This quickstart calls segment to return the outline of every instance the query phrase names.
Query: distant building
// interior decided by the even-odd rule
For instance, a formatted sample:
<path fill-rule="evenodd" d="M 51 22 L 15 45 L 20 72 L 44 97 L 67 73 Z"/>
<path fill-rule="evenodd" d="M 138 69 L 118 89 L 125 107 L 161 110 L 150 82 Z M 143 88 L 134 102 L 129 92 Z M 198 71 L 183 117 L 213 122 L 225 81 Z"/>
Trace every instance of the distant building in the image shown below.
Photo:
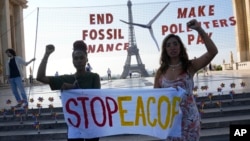
<path fill-rule="evenodd" d="M 237 53 L 237 61 L 238 62 L 234 61 L 232 69 L 235 70 L 239 70 L 250 69 L 250 31 L 249 33 L 250 25 L 250 12 L 249 14 L 250 9 L 250 5 L 248 0 L 232 0 L 234 14 L 236 21 L 236 26 L 235 30 L 236 34 L 235 36 Z"/>
<path fill-rule="evenodd" d="M 24 39 L 23 10 L 25 8 L 27 8 L 27 0 L 0 0 L 0 51 L 1 49 L 0 56 L 0 84 L 4 82 L 5 80 L 4 75 L 5 77 L 5 64 L 7 59 L 8 59 L 6 55 L 5 54 L 5 50 L 8 48 L 13 48 L 19 56 L 23 57 L 25 60 L 25 46 Z M 26 73 L 25 68 L 23 74 L 25 74 L 26 77 Z"/>

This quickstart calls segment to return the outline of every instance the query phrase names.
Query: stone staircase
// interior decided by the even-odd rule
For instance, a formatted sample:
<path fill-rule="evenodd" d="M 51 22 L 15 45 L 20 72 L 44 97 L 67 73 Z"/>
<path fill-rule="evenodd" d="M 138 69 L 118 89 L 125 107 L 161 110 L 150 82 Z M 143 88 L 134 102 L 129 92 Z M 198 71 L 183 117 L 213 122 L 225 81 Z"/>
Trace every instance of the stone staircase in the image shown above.
<path fill-rule="evenodd" d="M 65 141 L 67 137 L 67 127 L 63 115 L 61 107 L 57 107 L 52 109 L 47 108 L 41 109 L 29 109 L 27 113 L 24 110 L 21 118 L 18 110 L 14 113 L 13 111 L 8 111 L 4 114 L 3 110 L 0 113 L 0 141 L 54 141 Z M 250 93 L 243 93 L 239 94 L 234 94 L 233 100 L 229 94 L 217 96 L 213 96 L 211 100 L 207 97 L 197 97 L 197 103 L 200 110 L 201 108 L 202 126 L 201 137 L 200 141 L 229 141 L 229 128 L 230 124 L 250 124 Z M 122 141 L 132 141 L 153 140 L 157 141 L 157 139 L 153 137 L 149 137 L 138 135 L 118 135 L 120 136 L 107 137 L 101 138 L 100 141 L 113 141 L 117 140 Z M 36 121 L 40 122 L 39 129 L 35 129 Z"/>

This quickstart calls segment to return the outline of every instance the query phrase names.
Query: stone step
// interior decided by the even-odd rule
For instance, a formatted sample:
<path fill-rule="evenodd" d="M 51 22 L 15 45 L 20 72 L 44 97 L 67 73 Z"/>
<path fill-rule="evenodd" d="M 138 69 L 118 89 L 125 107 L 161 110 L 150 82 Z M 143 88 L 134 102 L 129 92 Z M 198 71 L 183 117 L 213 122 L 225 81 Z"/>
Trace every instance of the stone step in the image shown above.
<path fill-rule="evenodd" d="M 229 127 L 231 123 L 232 124 L 249 124 L 250 122 L 250 113 L 249 113 L 246 115 L 229 116 L 223 117 L 206 118 L 205 118 L 201 120 L 201 128 L 203 129 L 220 128 L 225 127 Z"/>
<path fill-rule="evenodd" d="M 231 123 L 232 124 L 239 124 L 250 123 L 250 113 L 248 113 L 244 112 L 247 114 L 241 115 L 237 115 L 225 116 L 209 118 L 203 118 L 201 119 L 202 125 L 202 129 L 216 128 L 225 127 L 229 127 Z M 20 120 L 10 121 L 5 122 L 1 123 L 0 129 L 1 133 L 3 131 L 10 131 L 29 130 L 36 130 L 34 126 L 35 122 L 35 118 L 33 121 L 29 120 L 20 122 Z M 40 129 L 54 129 L 67 128 L 67 126 L 64 119 L 61 119 L 57 120 L 38 120 L 40 124 Z"/>
<path fill-rule="evenodd" d="M 229 94 L 223 94 L 217 95 L 219 94 L 213 94 L 212 96 L 212 100 L 219 100 L 224 99 L 224 100 L 228 99 L 232 99 L 231 95 Z M 237 93 L 233 94 L 233 98 L 237 99 L 238 98 L 250 98 L 250 94 L 249 92 L 247 93 Z M 197 99 L 197 101 L 208 101 L 210 100 L 208 96 L 198 96 Z"/>
<path fill-rule="evenodd" d="M 31 113 L 19 115 L 18 114 L 14 115 L 12 113 L 4 116 L 2 114 L 0 117 L 0 122 L 7 122 L 16 121 L 20 121 L 21 118 L 21 116 L 24 121 L 34 121 L 36 118 L 36 116 L 38 120 L 55 120 L 64 119 L 64 116 L 62 112 L 60 112 L 55 114 L 53 113 L 43 113 L 37 114 L 35 117 L 35 115 Z"/>
<path fill-rule="evenodd" d="M 204 102 L 205 104 L 203 108 L 203 109 L 214 108 L 219 108 L 218 103 L 220 100 L 221 102 L 221 107 L 229 107 L 241 105 L 250 105 L 250 95 L 249 93 L 247 94 L 235 94 L 238 96 L 234 98 L 234 100 L 227 96 L 223 97 L 223 99 L 218 96 L 215 96 L 210 102 L 209 98 L 205 97 L 198 97 L 197 100 L 197 106 L 200 107 L 201 107 L 201 102 Z M 45 113 L 62 113 L 62 107 L 55 107 L 53 108 L 36 108 L 28 109 L 27 113 L 26 110 L 27 109 L 20 108 L 16 108 L 15 113 L 19 113 L 19 112 L 32 114 Z M 14 109 L 13 111 L 10 107 L 9 109 L 5 109 L 5 114 L 3 114 L 3 111 L 0 111 L 0 118 L 4 115 L 13 115 L 14 113 Z"/>
<path fill-rule="evenodd" d="M 38 116 L 38 120 L 40 123 L 40 130 L 35 129 L 34 124 L 35 120 L 34 113 L 39 113 L 39 109 L 29 109 L 27 115 L 24 114 L 22 124 L 21 122 L 21 118 L 13 115 L 13 111 L 9 111 L 5 116 L 0 115 L 0 141 L 12 141 L 25 140 L 38 141 L 43 140 L 50 141 L 59 141 L 66 140 L 67 134 L 67 127 L 63 115 L 61 106 L 53 108 L 51 114 L 51 109 L 45 108 L 40 109 L 40 115 Z M 210 100 L 204 97 L 197 98 L 198 103 L 203 100 L 206 102 L 203 108 L 204 112 L 201 116 L 202 120 L 201 141 L 213 140 L 214 141 L 229 141 L 229 124 L 243 124 L 250 123 L 250 99 L 249 94 L 237 94 L 233 102 L 229 96 L 224 95 L 224 99 L 222 101 L 222 108 L 219 108 L 216 101 L 222 98 L 218 96 L 213 97 L 211 104 Z M 160 140 L 152 137 L 147 137 L 140 135 L 118 135 L 120 136 L 104 137 L 99 141 L 114 141 L 118 139 L 119 141 L 128 140 L 132 141 L 134 140 L 138 141 L 145 140 L 159 141 Z M 56 121 L 52 115 L 54 111 L 57 115 L 57 119 Z"/>
<path fill-rule="evenodd" d="M 217 128 L 207 129 L 203 129 L 201 130 L 201 134 L 200 141 L 229 141 L 230 135 L 229 136 L 230 130 L 230 128 L 228 127 L 224 127 L 222 128 Z"/>
<path fill-rule="evenodd" d="M 249 106 L 250 104 L 250 98 L 236 98 L 238 99 L 230 100 L 232 99 L 219 100 L 205 101 L 203 102 L 204 104 L 203 109 L 217 108 L 221 107 L 218 104 L 219 101 L 221 104 L 222 109 L 223 108 L 228 107 L 232 107 L 241 105 L 244 106 Z M 202 106 L 202 102 L 198 102 L 197 103 L 198 108 L 200 108 L 201 110 Z"/>
<path fill-rule="evenodd" d="M 248 106 L 238 106 L 228 107 L 214 108 L 204 109 L 203 113 L 201 113 L 201 118 L 203 119 L 207 118 L 224 117 L 235 115 L 235 116 L 238 115 L 245 115 L 250 113 L 250 105 Z"/>
<path fill-rule="evenodd" d="M 1 133 L 3 131 L 12 131 L 29 130 L 36 130 L 35 125 L 35 120 L 33 121 L 23 121 L 21 124 L 20 121 L 6 122 L 1 124 L 0 129 Z M 67 128 L 67 126 L 64 120 L 65 119 L 61 119 L 57 121 L 51 120 L 39 120 L 39 129 L 44 130 L 50 129 L 54 129 Z"/>
<path fill-rule="evenodd" d="M 0 137 L 1 141 L 16 141 L 20 140 L 25 141 L 27 140 L 32 141 L 45 141 L 43 140 L 50 141 L 66 141 L 67 135 L 67 129 L 49 129 L 45 130 L 40 130 L 40 132 L 33 130 L 34 131 L 28 130 L 16 131 L 11 133 L 11 132 L 2 132 L 0 133 Z M 229 129 L 230 128 L 227 127 L 223 128 L 219 128 L 207 129 L 201 130 L 201 136 L 200 141 L 229 141 Z M 104 137 L 100 138 L 100 141 L 150 141 L 163 141 L 154 137 L 142 135 L 114 135 L 116 136 L 112 136 Z"/>
<path fill-rule="evenodd" d="M 250 98 L 250 93 L 241 93 L 237 94 L 233 94 L 233 97 L 230 96 L 232 95 L 228 94 L 220 95 L 215 95 L 211 96 L 211 100 L 213 101 L 224 100 L 231 100 L 233 98 L 234 99 L 249 98 Z M 205 101 L 210 101 L 210 100 L 209 96 L 201 96 L 199 97 L 200 96 L 196 97 L 196 101 L 198 102 Z"/>
<path fill-rule="evenodd" d="M 67 137 L 67 129 L 65 128 L 59 128 L 57 129 L 40 129 L 39 131 L 37 130 L 26 130 L 10 131 L 1 131 L 0 134 L 0 140 L 3 141 L 39 141 L 56 140 L 64 140 L 66 141 Z"/>

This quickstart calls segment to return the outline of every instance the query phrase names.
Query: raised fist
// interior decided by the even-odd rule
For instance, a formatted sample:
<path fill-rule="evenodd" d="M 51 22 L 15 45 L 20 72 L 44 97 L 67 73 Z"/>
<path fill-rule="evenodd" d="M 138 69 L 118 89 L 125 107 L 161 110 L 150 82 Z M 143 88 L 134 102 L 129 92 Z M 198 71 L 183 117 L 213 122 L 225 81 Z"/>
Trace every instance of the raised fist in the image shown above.
<path fill-rule="evenodd" d="M 46 46 L 46 54 L 48 54 L 48 55 L 52 53 L 52 51 L 53 53 L 55 49 L 54 45 L 50 44 Z"/>
<path fill-rule="evenodd" d="M 200 27 L 200 26 L 197 20 L 195 19 L 191 20 L 187 23 L 187 25 L 188 27 L 192 29 L 196 29 Z"/>

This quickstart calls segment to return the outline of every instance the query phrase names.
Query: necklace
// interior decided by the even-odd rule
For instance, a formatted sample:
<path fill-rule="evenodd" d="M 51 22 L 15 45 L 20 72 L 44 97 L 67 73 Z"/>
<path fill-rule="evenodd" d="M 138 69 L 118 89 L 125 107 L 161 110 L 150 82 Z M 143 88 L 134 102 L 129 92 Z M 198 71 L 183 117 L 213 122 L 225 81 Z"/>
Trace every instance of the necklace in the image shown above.
<path fill-rule="evenodd" d="M 75 80 L 73 84 L 75 87 L 76 88 L 80 88 L 79 85 L 77 78 L 76 74 L 77 75 L 76 73 L 74 76 L 74 78 Z"/>
<path fill-rule="evenodd" d="M 178 64 L 172 65 L 169 64 L 169 68 L 170 67 L 172 71 L 176 71 L 174 70 L 182 64 L 180 61 Z"/>

